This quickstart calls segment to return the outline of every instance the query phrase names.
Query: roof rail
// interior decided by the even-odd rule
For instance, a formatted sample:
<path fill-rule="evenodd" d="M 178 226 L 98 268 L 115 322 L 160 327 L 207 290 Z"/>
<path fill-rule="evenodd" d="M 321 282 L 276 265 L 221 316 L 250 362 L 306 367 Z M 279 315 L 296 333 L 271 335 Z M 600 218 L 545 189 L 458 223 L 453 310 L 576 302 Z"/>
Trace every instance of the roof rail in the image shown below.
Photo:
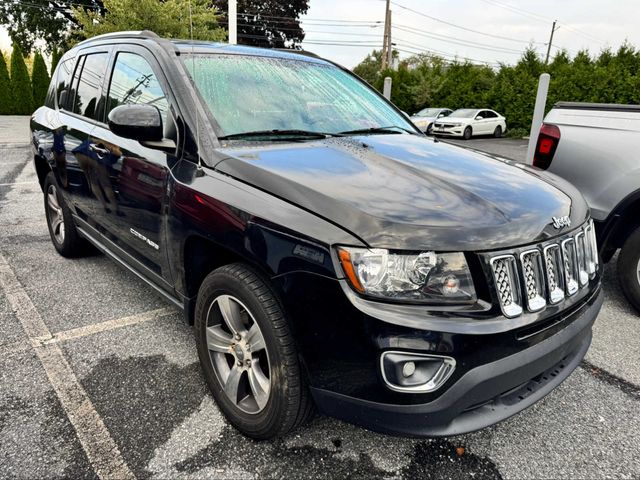
<path fill-rule="evenodd" d="M 99 35 L 85 40 L 77 44 L 80 45 L 97 40 L 107 39 L 128 38 L 150 38 L 155 39 L 160 38 L 157 34 L 152 31 L 148 30 L 144 30 L 140 31 L 124 31 L 108 33 Z"/>

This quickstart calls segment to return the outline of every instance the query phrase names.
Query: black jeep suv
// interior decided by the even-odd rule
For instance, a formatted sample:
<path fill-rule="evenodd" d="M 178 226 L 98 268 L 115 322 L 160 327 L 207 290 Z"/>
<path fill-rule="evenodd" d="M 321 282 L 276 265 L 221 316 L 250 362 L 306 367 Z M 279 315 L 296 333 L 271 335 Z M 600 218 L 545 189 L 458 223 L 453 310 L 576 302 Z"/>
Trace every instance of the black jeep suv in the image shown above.
<path fill-rule="evenodd" d="M 551 174 L 428 139 L 397 109 L 349 71 L 309 54 L 208 43 L 163 40 L 150 32 L 122 32 L 83 41 L 60 59 L 45 104 L 34 113 L 31 123 L 35 167 L 43 189 L 47 221 L 54 246 L 62 256 L 78 256 L 89 242 L 140 277 L 185 312 L 185 319 L 194 323 L 197 347 L 205 377 L 218 404 L 231 423 L 248 436 L 262 439 L 284 434 L 302 422 L 313 409 L 382 432 L 421 436 L 453 435 L 471 431 L 502 421 L 536 402 L 561 383 L 581 361 L 591 341 L 591 327 L 602 304 L 594 230 L 583 198 L 570 184 Z"/>

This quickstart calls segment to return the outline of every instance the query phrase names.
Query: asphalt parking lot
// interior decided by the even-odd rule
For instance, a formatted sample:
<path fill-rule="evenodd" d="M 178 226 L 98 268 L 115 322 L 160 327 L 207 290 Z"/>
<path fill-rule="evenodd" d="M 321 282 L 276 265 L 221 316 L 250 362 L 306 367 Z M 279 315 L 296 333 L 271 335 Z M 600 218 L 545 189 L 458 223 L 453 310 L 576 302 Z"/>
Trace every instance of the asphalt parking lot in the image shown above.
<path fill-rule="evenodd" d="M 585 362 L 557 389 L 532 408 L 499 425 L 473 434 L 448 439 L 420 440 L 383 436 L 325 417 L 318 417 L 285 439 L 258 443 L 242 437 L 225 422 L 207 391 L 196 356 L 192 329 L 184 324 L 180 313 L 134 276 L 100 254 L 71 261 L 58 256 L 51 244 L 44 218 L 42 196 L 30 159 L 25 118 L 0 116 L 0 476 L 23 478 L 62 477 L 85 478 L 330 478 L 640 478 L 640 347 L 639 318 L 619 292 L 614 264 L 606 265 L 604 283 L 606 301 L 595 327 L 594 340 Z M 526 149 L 525 142 L 507 139 L 479 139 L 462 144 L 517 159 Z"/>

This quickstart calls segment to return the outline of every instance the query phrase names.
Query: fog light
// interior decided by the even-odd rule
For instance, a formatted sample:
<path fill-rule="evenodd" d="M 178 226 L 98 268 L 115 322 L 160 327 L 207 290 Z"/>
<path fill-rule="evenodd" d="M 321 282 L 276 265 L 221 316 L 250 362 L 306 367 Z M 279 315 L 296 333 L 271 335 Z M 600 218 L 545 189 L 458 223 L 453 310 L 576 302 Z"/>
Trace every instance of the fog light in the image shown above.
<path fill-rule="evenodd" d="M 409 377 L 415 373 L 416 367 L 414 362 L 405 362 L 403 366 L 402 373 L 404 377 Z"/>
<path fill-rule="evenodd" d="M 438 355 L 409 353 L 396 351 L 387 351 L 382 353 L 380 363 L 381 373 L 386 386 L 392 390 L 402 392 L 424 393 L 433 392 L 442 386 L 450 377 L 454 371 L 456 362 L 452 357 Z"/>

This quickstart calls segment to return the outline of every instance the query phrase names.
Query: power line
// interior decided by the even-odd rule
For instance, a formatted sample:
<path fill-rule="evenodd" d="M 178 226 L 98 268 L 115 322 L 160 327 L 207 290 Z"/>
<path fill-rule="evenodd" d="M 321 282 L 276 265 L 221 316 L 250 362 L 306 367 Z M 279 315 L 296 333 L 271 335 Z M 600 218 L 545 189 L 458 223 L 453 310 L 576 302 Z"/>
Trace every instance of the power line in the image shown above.
<path fill-rule="evenodd" d="M 430 33 L 407 26 L 395 24 L 394 27 L 402 31 L 423 37 L 446 41 L 447 42 L 478 49 L 489 50 L 504 53 L 514 53 L 521 54 L 523 51 L 505 47 L 499 47 L 477 42 L 457 39 L 457 38 L 441 34 Z"/>
<path fill-rule="evenodd" d="M 404 10 L 406 10 L 416 14 L 447 25 L 455 28 L 485 36 L 500 39 L 519 43 L 530 44 L 530 43 L 543 44 L 542 42 L 529 41 L 503 36 L 488 33 L 476 30 L 449 22 L 445 20 L 435 17 L 426 14 L 417 10 L 407 7 L 392 0 L 391 3 L 396 6 Z"/>

